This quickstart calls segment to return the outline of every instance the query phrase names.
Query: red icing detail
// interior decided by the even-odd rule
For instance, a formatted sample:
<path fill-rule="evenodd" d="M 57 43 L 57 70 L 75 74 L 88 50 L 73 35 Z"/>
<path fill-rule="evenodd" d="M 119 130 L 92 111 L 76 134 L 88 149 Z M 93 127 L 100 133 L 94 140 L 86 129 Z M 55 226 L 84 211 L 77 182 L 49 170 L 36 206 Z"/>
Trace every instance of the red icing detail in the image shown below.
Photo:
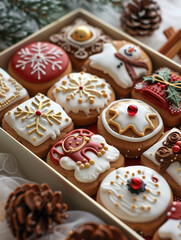
<path fill-rule="evenodd" d="M 181 219 L 181 202 L 175 201 L 171 204 L 171 205 L 169 210 L 167 214 L 167 219 Z"/>
<path fill-rule="evenodd" d="M 172 148 L 173 152 L 175 153 L 179 153 L 180 151 L 180 147 L 178 145 L 174 145 Z"/>
<path fill-rule="evenodd" d="M 152 177 L 152 181 L 156 183 L 158 182 L 158 179 L 156 177 Z"/>
<path fill-rule="evenodd" d="M 90 138 L 94 134 L 90 131 L 86 129 L 77 129 L 64 136 L 66 137 L 54 145 L 50 151 L 50 155 L 53 162 L 57 165 L 59 165 L 59 162 L 63 156 L 67 156 L 71 158 L 74 162 L 80 161 L 81 163 L 85 163 L 90 161 L 90 159 L 86 154 L 85 155 L 86 151 L 90 151 L 96 154 L 101 151 L 103 147 L 101 144 L 94 142 L 91 141 Z M 81 146 L 82 145 L 82 146 L 80 149 L 73 152 L 72 153 L 68 152 L 70 146 L 75 149 Z M 89 138 L 89 139 L 84 146 L 82 144 L 84 141 L 84 137 Z M 63 153 L 58 151 L 57 149 L 58 147 L 62 147 Z M 79 141 L 79 145 L 75 144 Z M 84 162 L 83 159 L 87 160 Z M 63 149 L 64 146 L 65 152 Z M 76 135 L 76 139 L 75 137 Z"/>
<path fill-rule="evenodd" d="M 130 48 L 129 47 L 128 52 L 131 53 L 134 51 L 134 47 Z"/>
<path fill-rule="evenodd" d="M 41 115 L 41 111 L 37 110 L 39 111 L 36 111 L 36 115 L 39 116 Z"/>
<path fill-rule="evenodd" d="M 158 82 L 157 85 L 158 86 L 160 86 L 162 84 Z"/>
<path fill-rule="evenodd" d="M 133 178 L 131 181 L 131 188 L 135 190 L 137 190 L 141 188 L 142 186 L 142 180 L 139 178 Z"/>
<path fill-rule="evenodd" d="M 176 144 L 177 145 L 180 147 L 181 147 L 181 141 L 177 141 Z"/>
<path fill-rule="evenodd" d="M 82 90 L 83 88 L 83 86 L 79 86 L 79 89 Z"/>
<path fill-rule="evenodd" d="M 166 89 L 166 86 L 165 85 L 161 85 L 161 89 L 164 90 Z"/>
<path fill-rule="evenodd" d="M 128 114 L 132 116 L 135 116 L 138 110 L 137 106 L 133 105 L 129 105 L 127 109 Z"/>
<path fill-rule="evenodd" d="M 38 52 L 34 50 L 34 46 L 37 46 L 38 42 L 36 42 L 28 45 L 20 49 L 19 51 L 15 53 L 11 60 L 11 66 L 16 75 L 25 81 L 35 83 L 39 83 L 48 82 L 53 80 L 64 73 L 69 63 L 69 58 L 66 52 L 61 48 L 53 44 L 45 42 L 40 42 L 42 48 L 41 53 L 41 54 L 38 54 Z M 54 62 L 60 61 L 62 62 L 57 65 L 61 66 L 61 70 L 56 66 L 55 66 L 53 71 L 52 66 L 52 64 L 48 61 L 47 60 L 45 64 L 44 62 L 44 67 L 42 67 L 44 73 L 40 72 L 40 79 L 38 79 L 38 73 L 37 71 L 33 73 L 32 61 L 26 64 L 24 69 L 21 68 L 23 67 L 15 67 L 20 63 L 17 61 L 24 61 L 23 54 L 22 56 L 21 51 L 22 49 L 29 51 L 32 54 L 38 59 L 42 58 L 41 57 L 41 55 L 49 56 L 51 57 L 51 61 Z M 54 55 L 54 56 L 47 52 L 51 51 L 55 53 L 60 50 L 62 54 L 58 56 L 59 55 Z M 43 63 L 39 59 L 39 64 L 39 65 Z M 35 59 L 35 64 L 37 64 L 38 63 Z M 47 50 L 45 46 L 45 45 L 47 45 Z M 29 56 L 26 57 L 29 58 Z"/>

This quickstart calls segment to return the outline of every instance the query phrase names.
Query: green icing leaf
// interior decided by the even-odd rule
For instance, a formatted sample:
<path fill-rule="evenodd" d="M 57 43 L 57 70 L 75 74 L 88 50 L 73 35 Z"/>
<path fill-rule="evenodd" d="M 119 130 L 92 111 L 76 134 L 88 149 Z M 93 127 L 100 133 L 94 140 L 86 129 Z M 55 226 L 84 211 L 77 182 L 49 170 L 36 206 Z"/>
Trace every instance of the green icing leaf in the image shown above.
<path fill-rule="evenodd" d="M 167 91 L 166 89 L 165 92 L 167 95 L 166 100 L 170 101 L 171 102 L 177 106 L 178 108 L 180 105 L 181 99 L 180 92 L 177 91 L 178 88 L 176 88 L 172 86 L 168 85 L 167 87 Z"/>
<path fill-rule="evenodd" d="M 167 81 L 171 80 L 170 79 L 171 74 L 167 71 L 169 70 L 162 70 L 158 72 L 158 75 L 165 79 Z"/>
<path fill-rule="evenodd" d="M 153 77 L 149 76 L 147 77 L 143 77 L 144 81 L 150 83 L 154 84 L 154 83 L 158 82 L 154 80 Z"/>

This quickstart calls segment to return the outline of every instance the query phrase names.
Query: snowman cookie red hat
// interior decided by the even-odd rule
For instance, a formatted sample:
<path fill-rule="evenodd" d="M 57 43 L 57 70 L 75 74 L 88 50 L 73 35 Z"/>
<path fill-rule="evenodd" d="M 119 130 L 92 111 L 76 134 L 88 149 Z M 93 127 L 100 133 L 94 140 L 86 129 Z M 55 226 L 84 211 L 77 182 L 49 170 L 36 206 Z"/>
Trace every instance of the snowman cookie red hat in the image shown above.
<path fill-rule="evenodd" d="M 178 202 L 174 201 L 171 205 L 169 210 L 167 214 L 167 220 L 158 230 L 155 234 L 153 238 L 153 240 L 169 239 L 174 240 L 179 240 L 181 237 L 181 202 Z"/>
<path fill-rule="evenodd" d="M 31 95 L 33 95 L 39 92 L 44 93 L 57 81 L 62 77 L 67 74 L 71 72 L 72 68 L 70 63 L 69 58 L 65 51 L 59 47 L 53 44 L 46 42 L 35 42 L 23 47 L 16 52 L 11 59 L 9 66 L 9 73 L 28 90 Z"/>
<path fill-rule="evenodd" d="M 96 122 L 99 115 L 101 111 L 113 101 L 115 100 L 115 95 L 113 90 L 109 84 L 105 80 L 91 74 L 83 72 L 78 73 L 72 73 L 65 76 L 61 79 L 48 91 L 47 96 L 62 106 L 63 108 L 68 114 L 72 119 L 75 124 L 76 125 L 80 126 L 92 124 Z"/>
<path fill-rule="evenodd" d="M 110 37 L 104 34 L 102 30 L 87 23 L 84 19 L 78 18 L 72 24 L 65 27 L 61 29 L 60 33 L 54 34 L 50 36 L 50 40 L 51 42 L 60 46 L 67 52 L 72 62 L 73 66 L 75 70 L 79 71 L 83 70 L 82 67 L 87 58 L 93 54 L 97 53 L 102 51 L 102 48 L 103 44 L 110 41 Z"/>
<path fill-rule="evenodd" d="M 142 152 L 149 148 L 151 146 L 159 139 L 163 132 L 163 123 L 161 118 L 157 111 L 147 104 L 139 100 L 133 99 L 122 99 L 116 101 L 112 103 L 105 109 L 104 109 L 99 118 L 97 128 L 99 133 L 105 138 L 107 142 L 119 149 L 122 154 L 126 157 L 134 158 L 140 156 Z"/>
<path fill-rule="evenodd" d="M 166 68 L 162 68 L 158 70 L 153 74 L 154 75 L 148 77 L 144 77 L 144 81 L 141 82 L 136 84 L 132 92 L 132 96 L 133 98 L 137 98 L 146 102 L 155 108 L 160 114 L 164 122 L 167 126 L 172 127 L 179 125 L 181 121 L 181 76 L 177 73 L 174 72 L 170 69 Z"/>
<path fill-rule="evenodd" d="M 114 146 L 108 145 L 103 137 L 99 135 L 94 134 L 90 131 L 86 129 L 77 129 L 67 134 L 60 142 L 59 142 L 54 145 L 50 151 L 47 157 L 47 163 L 86 193 L 91 196 L 96 194 L 100 183 L 108 173 L 117 168 L 124 165 L 124 158 Z"/>
<path fill-rule="evenodd" d="M 149 57 L 140 47 L 128 42 L 124 41 L 114 41 L 114 42 L 103 44 L 103 50 L 101 53 L 90 56 L 88 61 L 86 61 L 85 66 L 86 70 L 91 73 L 99 76 L 105 79 L 109 82 L 115 91 L 117 96 L 128 97 L 131 92 L 131 90 L 136 82 L 141 79 L 142 76 L 151 74 L 152 70 L 152 65 L 151 61 Z"/>
<path fill-rule="evenodd" d="M 24 145 L 40 157 L 45 157 L 51 147 L 58 141 L 64 137 L 67 133 L 73 129 L 73 124 L 71 119 L 61 107 L 61 106 L 56 103 L 48 98 L 44 95 L 39 93 L 34 97 L 22 103 L 5 114 L 2 122 L 2 126 L 7 132 Z"/>
<path fill-rule="evenodd" d="M 171 203 L 172 199 L 172 193 L 169 186 L 163 177 L 153 170 L 149 168 L 142 166 L 130 166 L 126 167 L 120 168 L 111 172 L 102 182 L 99 189 L 97 197 L 97 201 L 112 213 L 136 231 L 141 231 L 147 236 L 152 236 L 156 230 L 166 219 L 166 214 Z"/>
<path fill-rule="evenodd" d="M 181 196 L 181 132 L 178 128 L 174 128 L 169 131 L 165 133 L 161 139 L 141 155 L 141 162 L 142 164 L 152 168 L 160 174 L 167 180 L 171 187 L 173 191 L 177 196 Z"/>

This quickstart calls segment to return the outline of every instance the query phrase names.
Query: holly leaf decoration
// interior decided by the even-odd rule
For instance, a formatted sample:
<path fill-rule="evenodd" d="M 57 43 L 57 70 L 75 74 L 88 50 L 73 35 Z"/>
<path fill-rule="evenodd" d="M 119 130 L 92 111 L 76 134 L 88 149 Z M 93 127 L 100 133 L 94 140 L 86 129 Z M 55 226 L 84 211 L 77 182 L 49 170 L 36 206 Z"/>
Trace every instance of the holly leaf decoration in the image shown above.
<path fill-rule="evenodd" d="M 170 79 L 171 74 L 166 70 L 161 70 L 163 71 L 158 71 L 158 75 L 163 78 L 166 79 L 164 80 L 168 82 Z M 161 79 L 160 77 L 160 80 L 158 76 L 158 78 L 160 81 Z"/>
<path fill-rule="evenodd" d="M 177 89 L 179 88 L 176 88 L 170 85 L 167 86 L 167 90 L 165 90 L 165 92 L 167 95 L 166 100 L 170 101 L 171 102 L 178 107 L 180 106 L 181 98 L 181 94 Z"/>
<path fill-rule="evenodd" d="M 147 76 L 149 77 L 143 77 L 145 83 L 146 82 L 153 84 L 157 82 L 152 76 Z"/>
<path fill-rule="evenodd" d="M 165 81 L 169 81 L 170 79 L 171 74 L 167 71 L 169 70 L 163 70 L 155 72 L 156 74 L 156 75 L 145 77 L 143 77 L 144 81 L 152 84 L 159 82 L 161 80 L 162 82 L 162 77 L 163 79 L 164 77 Z M 157 80 L 158 78 L 158 82 Z"/>

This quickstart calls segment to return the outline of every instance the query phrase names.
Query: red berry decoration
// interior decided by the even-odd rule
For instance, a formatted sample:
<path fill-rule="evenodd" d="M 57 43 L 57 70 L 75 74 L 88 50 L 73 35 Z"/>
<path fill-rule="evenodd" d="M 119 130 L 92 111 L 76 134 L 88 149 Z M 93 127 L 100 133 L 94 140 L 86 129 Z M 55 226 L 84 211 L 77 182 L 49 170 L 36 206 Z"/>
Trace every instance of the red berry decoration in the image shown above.
<path fill-rule="evenodd" d="M 36 113 L 37 116 L 40 116 L 41 115 L 41 111 L 37 110 Z"/>
<path fill-rule="evenodd" d="M 128 190 L 132 193 L 138 194 L 142 192 L 145 192 L 145 188 L 146 184 L 144 183 L 142 179 L 138 178 L 132 178 L 127 181 Z"/>
<path fill-rule="evenodd" d="M 157 181 L 159 180 L 155 177 L 152 177 L 152 181 L 155 183 L 159 182 Z"/>
<path fill-rule="evenodd" d="M 179 153 L 180 151 L 180 146 L 176 145 L 175 144 L 172 148 L 173 152 L 175 153 Z"/>
<path fill-rule="evenodd" d="M 176 146 L 177 144 L 181 149 L 181 140 L 180 140 L 176 142 Z"/>
<path fill-rule="evenodd" d="M 137 106 L 133 105 L 129 105 L 127 109 L 128 114 L 131 116 L 135 116 L 138 110 Z"/>
<path fill-rule="evenodd" d="M 141 188 L 142 186 L 142 180 L 139 178 L 133 178 L 131 182 L 131 185 L 132 189 L 136 190 Z"/>

